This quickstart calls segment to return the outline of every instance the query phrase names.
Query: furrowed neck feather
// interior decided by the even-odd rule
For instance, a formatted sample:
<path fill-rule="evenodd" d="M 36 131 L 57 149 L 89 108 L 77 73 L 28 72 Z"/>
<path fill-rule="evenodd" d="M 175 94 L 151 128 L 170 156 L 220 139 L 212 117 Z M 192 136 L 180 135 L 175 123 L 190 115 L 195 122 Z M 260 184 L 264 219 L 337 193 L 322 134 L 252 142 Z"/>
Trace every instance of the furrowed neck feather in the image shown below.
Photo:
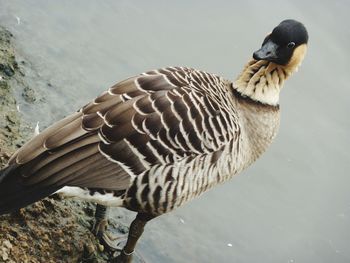
<path fill-rule="evenodd" d="M 291 59 L 287 65 L 281 65 L 264 60 L 259 60 L 259 61 L 252 59 L 245 67 L 242 72 L 234 83 L 233 86 L 240 94 L 260 103 L 276 106 L 279 102 L 279 95 L 284 83 L 284 81 L 296 71 L 300 65 L 306 53 L 306 43 L 296 48 Z"/>
<path fill-rule="evenodd" d="M 263 60 L 258 61 L 252 60 L 248 62 L 241 74 L 234 83 L 233 87 L 243 96 L 248 97 L 253 100 L 261 103 L 270 105 L 274 106 L 279 104 L 279 94 L 282 87 L 285 79 L 289 77 L 290 73 L 286 71 L 281 67 L 274 63 Z"/>

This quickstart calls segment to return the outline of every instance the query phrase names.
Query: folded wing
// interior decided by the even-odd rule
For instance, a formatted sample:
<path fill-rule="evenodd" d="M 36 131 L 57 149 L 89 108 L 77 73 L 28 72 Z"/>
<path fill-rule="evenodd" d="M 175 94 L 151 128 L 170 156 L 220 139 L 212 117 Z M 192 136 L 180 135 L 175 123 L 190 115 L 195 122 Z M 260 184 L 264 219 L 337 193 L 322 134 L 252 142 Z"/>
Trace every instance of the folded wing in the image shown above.
<path fill-rule="evenodd" d="M 77 112 L 54 124 L 28 142 L 13 155 L 9 162 L 9 167 L 0 176 L 0 207 L 9 201 L 16 199 L 14 190 L 28 194 L 38 193 L 19 206 L 25 205 L 53 192 L 64 186 L 75 186 L 113 190 L 126 190 L 132 178 L 149 169 L 156 164 L 172 163 L 185 157 L 209 153 L 217 150 L 234 137 L 238 130 L 235 124 L 236 114 L 228 107 L 223 107 L 215 89 L 226 89 L 225 84 L 219 77 L 191 69 L 175 67 L 152 71 L 128 79 L 115 85 Z"/>

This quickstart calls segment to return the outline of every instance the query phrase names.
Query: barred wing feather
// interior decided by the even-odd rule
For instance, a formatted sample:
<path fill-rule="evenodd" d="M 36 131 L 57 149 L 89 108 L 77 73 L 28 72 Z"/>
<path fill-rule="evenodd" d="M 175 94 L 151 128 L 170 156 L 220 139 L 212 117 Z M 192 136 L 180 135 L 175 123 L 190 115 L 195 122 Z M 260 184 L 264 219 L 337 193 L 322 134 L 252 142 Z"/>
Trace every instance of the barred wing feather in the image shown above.
<path fill-rule="evenodd" d="M 134 176 L 157 164 L 174 163 L 188 156 L 194 156 L 214 152 L 227 143 L 237 134 L 238 128 L 236 121 L 237 115 L 231 107 L 222 107 L 222 98 L 218 98 L 218 94 L 227 91 L 225 82 L 215 76 L 191 69 L 183 68 L 169 68 L 156 71 L 152 71 L 127 80 L 112 87 L 93 102 L 83 108 L 83 128 L 88 129 L 97 129 L 102 140 L 99 145 L 101 153 L 110 160 L 121 165 Z M 211 83 L 215 83 L 215 86 L 207 86 Z"/>

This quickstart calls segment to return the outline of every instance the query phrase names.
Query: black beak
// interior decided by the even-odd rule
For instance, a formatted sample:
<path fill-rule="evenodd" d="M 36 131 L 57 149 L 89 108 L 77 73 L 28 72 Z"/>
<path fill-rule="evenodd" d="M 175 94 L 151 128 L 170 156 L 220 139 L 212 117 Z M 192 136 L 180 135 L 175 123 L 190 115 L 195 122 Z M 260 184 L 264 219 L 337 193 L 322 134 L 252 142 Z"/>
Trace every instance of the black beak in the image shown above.
<path fill-rule="evenodd" d="M 253 53 L 253 58 L 256 60 L 265 60 L 272 61 L 277 59 L 276 50 L 277 52 L 278 45 L 276 44 L 270 40 L 269 40 L 265 43 L 264 43 L 262 47 L 258 50 Z"/>

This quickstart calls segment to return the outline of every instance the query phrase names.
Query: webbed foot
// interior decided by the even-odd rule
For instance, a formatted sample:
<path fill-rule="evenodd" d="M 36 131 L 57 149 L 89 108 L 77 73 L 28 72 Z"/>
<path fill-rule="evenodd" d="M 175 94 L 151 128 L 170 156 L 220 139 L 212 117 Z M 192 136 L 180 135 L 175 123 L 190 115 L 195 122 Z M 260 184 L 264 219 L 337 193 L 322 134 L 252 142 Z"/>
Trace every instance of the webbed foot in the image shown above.
<path fill-rule="evenodd" d="M 101 245 L 103 245 L 106 250 L 111 252 L 120 251 L 122 250 L 121 242 L 125 241 L 127 239 L 127 235 L 120 234 L 114 234 L 111 229 L 108 228 L 109 225 L 106 213 L 107 208 L 105 206 L 97 205 L 95 215 L 95 223 L 92 230 L 93 234 L 98 238 Z"/>

